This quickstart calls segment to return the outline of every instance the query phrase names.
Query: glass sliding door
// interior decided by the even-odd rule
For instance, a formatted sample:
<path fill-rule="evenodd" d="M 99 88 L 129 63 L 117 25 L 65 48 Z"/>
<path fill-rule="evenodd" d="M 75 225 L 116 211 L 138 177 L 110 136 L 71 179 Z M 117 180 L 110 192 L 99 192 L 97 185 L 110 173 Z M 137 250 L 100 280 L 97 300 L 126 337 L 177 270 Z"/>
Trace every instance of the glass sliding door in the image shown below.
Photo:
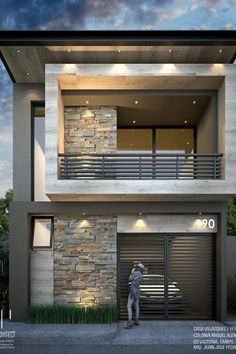
<path fill-rule="evenodd" d="M 134 152 L 145 153 L 152 153 L 152 148 L 153 150 L 152 143 L 152 129 L 137 129 L 131 128 L 129 129 L 118 129 L 117 132 L 117 150 L 123 153 L 127 152 L 128 153 Z"/>
<path fill-rule="evenodd" d="M 194 134 L 193 129 L 179 128 L 169 128 L 165 129 L 159 128 L 157 129 L 156 130 L 156 152 L 159 153 L 182 153 L 186 154 L 193 153 L 194 151 Z"/>

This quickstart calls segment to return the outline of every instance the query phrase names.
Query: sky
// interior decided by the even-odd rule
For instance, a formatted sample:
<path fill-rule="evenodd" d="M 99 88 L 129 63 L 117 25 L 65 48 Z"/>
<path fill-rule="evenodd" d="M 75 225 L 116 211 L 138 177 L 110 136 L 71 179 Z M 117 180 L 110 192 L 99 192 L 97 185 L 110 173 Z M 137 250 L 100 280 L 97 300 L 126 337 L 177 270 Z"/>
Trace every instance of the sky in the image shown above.
<path fill-rule="evenodd" d="M 236 29 L 236 0 L 128 0 L 124 1 L 120 0 L 32 0 L 28 1 L 24 0 L 0 0 L 0 30 L 223 30 L 231 30 Z M 0 61 L 0 175 L 0 197 L 4 195 L 7 190 L 12 187 L 12 86 L 11 81 Z"/>

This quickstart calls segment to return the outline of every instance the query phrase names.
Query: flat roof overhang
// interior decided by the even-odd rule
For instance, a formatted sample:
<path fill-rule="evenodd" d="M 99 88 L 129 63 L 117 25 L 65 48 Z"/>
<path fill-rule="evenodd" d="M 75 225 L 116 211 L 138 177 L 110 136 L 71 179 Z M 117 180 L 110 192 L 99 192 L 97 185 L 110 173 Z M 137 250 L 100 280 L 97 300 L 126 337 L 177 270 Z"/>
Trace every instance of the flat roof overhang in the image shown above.
<path fill-rule="evenodd" d="M 81 45 L 85 46 L 96 45 L 144 45 L 207 45 L 236 46 L 236 30 L 170 30 L 138 31 L 134 30 L 124 31 L 95 31 L 93 30 L 87 31 L 18 31 L 0 31 L 0 45 L 37 45 L 41 46 L 48 45 Z"/>
<path fill-rule="evenodd" d="M 13 82 L 26 83 L 44 83 L 44 65 L 47 63 L 84 63 L 91 64 L 110 63 L 114 64 L 119 63 L 210 63 L 221 63 L 226 64 L 233 63 L 236 58 L 236 31 L 216 30 L 187 30 L 145 31 L 91 31 L 0 31 L 0 57 Z M 17 56 L 17 48 L 20 48 L 24 57 Z M 168 54 L 169 47 L 173 49 Z M 29 71 L 32 71 L 31 75 L 27 76 Z M 68 52 L 72 52 L 69 58 Z M 113 55 L 119 52 L 119 56 Z"/>

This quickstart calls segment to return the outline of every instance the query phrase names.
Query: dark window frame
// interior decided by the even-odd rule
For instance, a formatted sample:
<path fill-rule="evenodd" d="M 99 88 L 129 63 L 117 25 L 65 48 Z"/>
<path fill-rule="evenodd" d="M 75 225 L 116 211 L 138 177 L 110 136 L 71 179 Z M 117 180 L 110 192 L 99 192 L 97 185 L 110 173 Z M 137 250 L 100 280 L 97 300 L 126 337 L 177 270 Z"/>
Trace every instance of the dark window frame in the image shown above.
<path fill-rule="evenodd" d="M 152 153 L 156 153 L 156 147 L 157 149 L 156 142 L 156 130 L 159 129 L 192 129 L 193 131 L 193 147 L 194 153 L 196 153 L 197 147 L 197 138 L 196 140 L 197 134 L 197 127 L 193 125 L 187 125 L 189 126 L 183 125 L 177 125 L 167 126 L 163 125 L 145 126 L 139 126 L 133 125 L 135 126 L 117 126 L 117 131 L 120 129 L 147 129 L 152 130 Z"/>
<path fill-rule="evenodd" d="M 48 250 L 52 249 L 53 242 L 52 241 L 54 234 L 54 216 L 50 215 L 32 215 L 31 218 L 31 249 L 34 250 Z M 34 236 L 35 220 L 39 220 L 40 219 L 47 219 L 51 220 L 51 224 L 50 239 L 50 245 L 48 246 L 35 246 L 33 245 L 34 241 Z"/>

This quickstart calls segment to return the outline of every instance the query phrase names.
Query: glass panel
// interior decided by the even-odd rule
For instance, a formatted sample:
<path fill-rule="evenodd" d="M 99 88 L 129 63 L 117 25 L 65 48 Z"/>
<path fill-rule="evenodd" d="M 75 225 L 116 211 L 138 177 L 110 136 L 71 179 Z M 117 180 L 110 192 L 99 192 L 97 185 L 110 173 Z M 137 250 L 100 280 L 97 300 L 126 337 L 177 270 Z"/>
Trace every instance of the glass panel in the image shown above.
<path fill-rule="evenodd" d="M 157 152 L 164 152 L 169 153 L 173 152 L 182 153 L 193 153 L 194 151 L 194 140 L 193 129 L 156 129 L 156 148 Z"/>
<path fill-rule="evenodd" d="M 137 151 L 141 152 L 143 151 L 147 152 L 152 151 L 152 130 L 150 129 L 118 129 L 117 132 L 117 150 L 122 151 L 128 152 Z"/>
<path fill-rule="evenodd" d="M 41 218 L 39 219 L 34 219 L 34 224 L 33 243 L 33 247 L 51 247 L 52 224 L 52 219 L 48 218 Z"/>

